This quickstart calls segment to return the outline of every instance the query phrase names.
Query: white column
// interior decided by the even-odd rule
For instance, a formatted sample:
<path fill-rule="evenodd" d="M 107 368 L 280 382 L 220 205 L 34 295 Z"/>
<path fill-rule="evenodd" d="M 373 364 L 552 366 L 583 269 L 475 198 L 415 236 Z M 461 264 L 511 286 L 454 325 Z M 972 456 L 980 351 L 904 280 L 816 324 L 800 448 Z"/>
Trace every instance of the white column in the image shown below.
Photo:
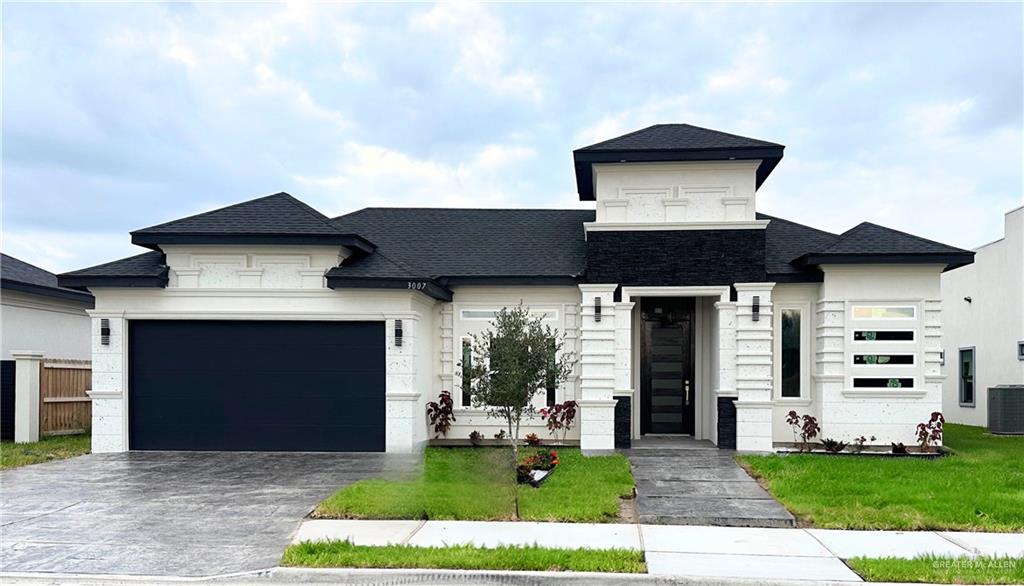
<path fill-rule="evenodd" d="M 385 448 L 387 452 L 404 453 L 414 452 L 421 448 L 422 443 L 417 432 L 418 426 L 425 425 L 425 414 L 420 408 L 421 393 L 417 391 L 415 384 L 415 370 L 418 339 L 418 320 L 406 317 L 400 318 L 402 323 L 402 338 L 401 347 L 396 343 L 396 319 L 389 318 L 385 321 L 386 335 L 386 443 Z"/>
<path fill-rule="evenodd" d="M 40 382 L 40 369 L 44 353 L 31 351 L 15 351 L 11 353 L 16 362 L 15 389 L 15 443 L 26 443 L 39 441 Z"/>
<path fill-rule="evenodd" d="M 125 406 L 125 394 L 127 386 L 125 369 L 127 321 L 118 314 L 107 315 L 93 314 L 92 325 L 92 388 L 88 393 L 92 400 L 92 453 L 124 452 L 128 450 L 127 425 L 127 410 Z M 103 318 L 108 320 L 110 330 L 108 338 L 104 339 L 101 331 Z"/>
<path fill-rule="evenodd" d="M 585 284 L 579 286 L 581 291 L 580 334 L 581 344 L 580 367 L 580 418 L 581 450 L 614 450 L 614 422 L 615 356 L 616 313 L 614 298 L 615 284 Z M 600 300 L 600 322 L 596 314 L 596 299 Z"/>
<path fill-rule="evenodd" d="M 772 365 L 772 290 L 775 283 L 738 283 L 734 285 L 737 292 L 736 313 L 736 384 L 737 397 L 736 405 L 737 451 L 772 451 L 772 395 L 773 388 Z M 754 297 L 758 297 L 758 312 L 754 314 L 753 305 Z"/>

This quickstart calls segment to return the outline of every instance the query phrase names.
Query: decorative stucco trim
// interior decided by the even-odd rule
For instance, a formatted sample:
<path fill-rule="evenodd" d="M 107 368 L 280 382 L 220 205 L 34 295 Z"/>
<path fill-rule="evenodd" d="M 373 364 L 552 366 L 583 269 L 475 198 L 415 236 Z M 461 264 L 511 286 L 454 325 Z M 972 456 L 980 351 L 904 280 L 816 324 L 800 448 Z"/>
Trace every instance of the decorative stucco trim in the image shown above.
<path fill-rule="evenodd" d="M 658 286 L 644 287 L 623 287 L 621 291 L 621 298 L 625 301 L 630 301 L 635 297 L 652 297 L 656 296 L 663 297 L 670 297 L 689 296 L 693 297 L 706 296 L 720 296 L 720 302 L 729 302 L 730 290 L 729 286 Z"/>
<path fill-rule="evenodd" d="M 666 231 L 689 230 L 735 230 L 764 229 L 769 225 L 769 220 L 754 220 L 750 221 L 695 222 L 625 223 L 586 222 L 583 224 L 586 232 L 605 231 Z"/>

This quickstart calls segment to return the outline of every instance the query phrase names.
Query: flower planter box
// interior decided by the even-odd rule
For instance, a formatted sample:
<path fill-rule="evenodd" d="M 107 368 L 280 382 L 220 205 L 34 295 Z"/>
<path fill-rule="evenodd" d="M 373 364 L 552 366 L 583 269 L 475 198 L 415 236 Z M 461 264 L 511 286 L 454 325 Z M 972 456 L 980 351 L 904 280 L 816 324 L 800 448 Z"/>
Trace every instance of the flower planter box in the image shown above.
<path fill-rule="evenodd" d="M 557 466 L 549 469 L 534 468 L 530 470 L 529 474 L 526 477 L 517 475 L 517 480 L 519 484 L 528 484 L 538 489 L 542 483 L 552 476 Z"/>

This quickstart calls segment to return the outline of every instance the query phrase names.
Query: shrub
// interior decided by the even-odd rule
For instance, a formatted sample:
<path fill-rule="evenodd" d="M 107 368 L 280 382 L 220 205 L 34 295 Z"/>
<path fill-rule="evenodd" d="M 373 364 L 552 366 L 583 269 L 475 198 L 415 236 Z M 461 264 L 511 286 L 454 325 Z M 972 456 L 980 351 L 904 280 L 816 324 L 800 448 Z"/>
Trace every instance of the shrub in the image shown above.
<path fill-rule="evenodd" d="M 555 436 L 560 430 L 562 433 L 562 441 L 564 442 L 568 431 L 572 428 L 577 412 L 577 402 L 570 400 L 560 404 L 556 404 L 549 408 L 544 408 L 539 411 L 540 416 L 547 420 L 546 424 L 550 434 Z"/>
<path fill-rule="evenodd" d="M 435 437 L 446 436 L 451 427 L 451 425 L 456 419 L 453 412 L 453 400 L 449 391 L 442 391 L 437 402 L 429 402 L 427 405 L 427 414 L 429 422 L 435 433 Z"/>
<path fill-rule="evenodd" d="M 525 441 L 527 445 L 532 446 L 537 446 L 542 443 L 540 438 L 534 433 L 530 433 L 525 437 Z"/>
<path fill-rule="evenodd" d="M 469 435 L 470 442 L 474 445 L 480 445 L 483 439 L 483 435 L 479 431 L 473 430 Z"/>
<path fill-rule="evenodd" d="M 929 421 L 917 425 L 917 440 L 921 448 L 921 452 L 932 452 L 934 444 L 941 442 L 943 430 L 944 418 L 941 412 L 933 412 L 930 417 Z"/>
<path fill-rule="evenodd" d="M 855 438 L 852 443 L 853 449 L 854 452 L 858 453 L 862 452 L 868 439 L 862 435 L 862 436 Z M 877 438 L 873 434 L 870 438 L 870 441 L 875 442 Z"/>
<path fill-rule="evenodd" d="M 800 439 L 800 452 L 809 451 L 809 441 L 816 437 L 820 431 L 820 427 L 815 417 L 807 414 L 800 416 L 795 411 L 791 410 L 787 415 L 786 420 L 793 430 L 795 442 L 798 434 Z"/>
<path fill-rule="evenodd" d="M 828 452 L 833 453 L 838 453 L 847 447 L 848 443 L 828 438 L 823 438 L 821 441 L 822 444 Z"/>

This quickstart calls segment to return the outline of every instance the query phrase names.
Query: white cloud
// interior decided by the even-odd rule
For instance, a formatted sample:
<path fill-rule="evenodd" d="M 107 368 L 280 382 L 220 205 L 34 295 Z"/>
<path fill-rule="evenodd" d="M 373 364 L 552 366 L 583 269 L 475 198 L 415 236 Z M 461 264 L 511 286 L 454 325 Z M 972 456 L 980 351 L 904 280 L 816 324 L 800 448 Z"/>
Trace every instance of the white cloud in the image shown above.
<path fill-rule="evenodd" d="M 729 67 L 712 73 L 708 78 L 707 87 L 714 92 L 728 91 L 757 92 L 765 91 L 777 94 L 785 93 L 792 83 L 780 75 L 774 73 L 775 59 L 767 37 L 761 33 L 744 42 L 742 50 L 738 53 Z"/>
<path fill-rule="evenodd" d="M 3 252 L 54 273 L 60 273 L 78 269 L 99 262 L 94 259 L 103 259 L 112 260 L 145 252 L 145 250 L 132 245 L 127 234 L 102 233 L 89 232 L 83 233 L 52 230 L 39 230 L 5 227 L 2 242 Z"/>
<path fill-rule="evenodd" d="M 543 89 L 540 79 L 533 73 L 508 65 L 509 39 L 503 23 L 481 4 L 473 2 L 438 2 L 430 11 L 412 16 L 409 25 L 412 31 L 424 31 L 456 40 L 459 52 L 459 59 L 455 69 L 457 73 L 499 95 L 508 96 L 525 96 L 537 102 L 543 98 Z"/>
<path fill-rule="evenodd" d="M 518 167 L 534 158 L 535 152 L 530 148 L 507 145 L 487 145 L 466 161 L 454 164 L 415 158 L 405 153 L 379 146 L 349 143 L 345 147 L 342 162 L 334 175 L 320 177 L 294 176 L 294 180 L 311 190 L 312 197 L 319 197 L 332 213 L 369 205 L 404 206 L 458 206 L 489 207 L 514 205 L 518 195 L 514 187 L 517 182 L 508 179 Z M 323 197 L 324 191 L 330 195 L 330 200 Z"/>

